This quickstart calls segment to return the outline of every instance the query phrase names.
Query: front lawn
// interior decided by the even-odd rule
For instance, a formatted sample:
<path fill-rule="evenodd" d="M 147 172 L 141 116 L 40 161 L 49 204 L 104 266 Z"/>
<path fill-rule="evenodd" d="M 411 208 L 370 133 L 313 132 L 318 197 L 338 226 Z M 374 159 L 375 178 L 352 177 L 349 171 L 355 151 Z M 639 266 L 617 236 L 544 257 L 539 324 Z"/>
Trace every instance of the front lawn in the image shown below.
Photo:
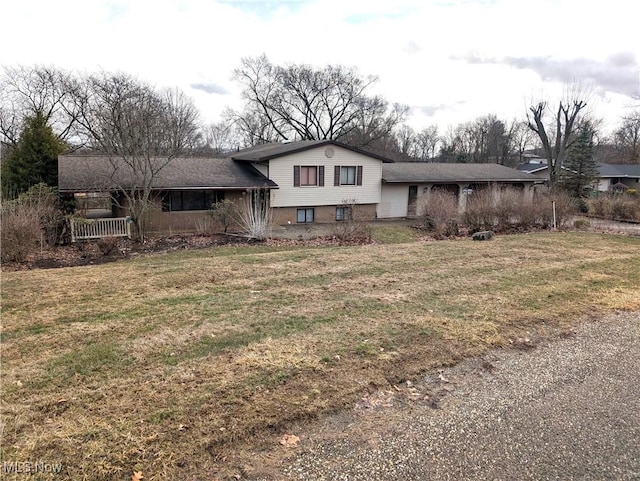
<path fill-rule="evenodd" d="M 435 367 L 500 346 L 510 347 L 512 340 L 524 336 L 532 338 L 564 332 L 586 316 L 613 309 L 640 309 L 640 238 L 586 233 L 546 233 L 497 237 L 486 243 L 467 239 L 344 247 L 222 247 L 149 256 L 129 261 L 85 267 L 2 273 L 2 461 L 40 461 L 63 464 L 63 479 L 129 479 L 133 470 L 144 472 L 145 480 L 184 479 L 213 479 L 234 469 L 233 451 L 252 448 L 253 439 L 276 440 L 292 422 L 349 407 L 368 390 L 396 384 Z M 51 479 L 50 473 L 29 478 Z"/>

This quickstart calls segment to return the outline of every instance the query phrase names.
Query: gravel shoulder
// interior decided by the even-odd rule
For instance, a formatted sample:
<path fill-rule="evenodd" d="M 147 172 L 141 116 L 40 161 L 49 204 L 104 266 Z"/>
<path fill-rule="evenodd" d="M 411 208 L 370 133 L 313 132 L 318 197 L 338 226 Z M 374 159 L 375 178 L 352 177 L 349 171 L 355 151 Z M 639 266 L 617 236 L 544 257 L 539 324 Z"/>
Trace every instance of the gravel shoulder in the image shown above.
<path fill-rule="evenodd" d="M 640 312 L 616 312 L 596 321 L 585 322 L 561 338 L 535 345 L 524 338 L 515 349 L 494 351 L 480 358 L 467 360 L 454 367 L 440 370 L 418 380 L 373 393 L 365 398 L 351 411 L 332 416 L 312 426 L 300 426 L 292 433 L 300 438 L 295 447 L 289 445 L 289 458 L 277 469 L 245 476 L 254 480 L 454 480 L 540 480 L 563 479 L 596 480 L 640 480 Z"/>

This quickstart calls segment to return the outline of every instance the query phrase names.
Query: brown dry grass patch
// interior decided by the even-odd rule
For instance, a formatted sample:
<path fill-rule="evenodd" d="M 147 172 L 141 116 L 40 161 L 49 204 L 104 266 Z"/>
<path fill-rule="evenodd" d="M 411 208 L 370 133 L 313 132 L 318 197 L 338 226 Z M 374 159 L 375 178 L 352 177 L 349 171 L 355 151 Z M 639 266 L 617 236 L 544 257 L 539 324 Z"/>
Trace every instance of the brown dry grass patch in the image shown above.
<path fill-rule="evenodd" d="M 504 345 L 517 336 L 543 336 L 565 329 L 587 315 L 610 309 L 640 309 L 640 240 L 628 237 L 580 233 L 547 233 L 494 238 L 491 242 L 454 241 L 347 247 L 292 248 L 270 252 L 220 248 L 154 256 L 129 262 L 54 270 L 2 273 L 3 460 L 39 460 L 64 463 L 63 478 L 100 480 L 129 477 L 133 470 L 143 471 L 146 479 L 215 479 L 233 467 L 232 449 L 251 445 L 252 436 L 280 432 L 290 423 L 351 406 L 365 392 L 417 376 L 420 372 Z"/>

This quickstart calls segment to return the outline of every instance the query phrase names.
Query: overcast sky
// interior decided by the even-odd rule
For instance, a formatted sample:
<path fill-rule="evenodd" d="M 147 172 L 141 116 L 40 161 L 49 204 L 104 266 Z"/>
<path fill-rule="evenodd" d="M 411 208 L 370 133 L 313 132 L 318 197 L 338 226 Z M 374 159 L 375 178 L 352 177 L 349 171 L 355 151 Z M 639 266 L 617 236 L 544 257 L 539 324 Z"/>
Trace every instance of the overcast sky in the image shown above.
<path fill-rule="evenodd" d="M 239 107 L 239 88 L 231 78 L 242 57 L 265 54 L 274 64 L 306 63 L 321 67 L 330 63 L 357 67 L 360 73 L 380 77 L 373 93 L 380 93 L 389 101 L 411 106 L 410 125 L 417 129 L 436 123 L 441 129 L 494 112 L 500 119 L 524 118 L 527 105 L 534 98 L 556 99 L 564 82 L 579 80 L 592 85 L 594 92 L 591 106 L 595 114 L 605 120 L 606 129 L 614 129 L 640 92 L 640 6 L 633 0 L 299 0 L 283 1 L 189 0 L 3 0 L 0 9 L 3 42 L 0 51 L 0 65 L 48 65 L 86 72 L 102 70 L 127 72 L 159 86 L 178 86 L 193 98 L 205 121 L 216 121 L 225 106 Z"/>

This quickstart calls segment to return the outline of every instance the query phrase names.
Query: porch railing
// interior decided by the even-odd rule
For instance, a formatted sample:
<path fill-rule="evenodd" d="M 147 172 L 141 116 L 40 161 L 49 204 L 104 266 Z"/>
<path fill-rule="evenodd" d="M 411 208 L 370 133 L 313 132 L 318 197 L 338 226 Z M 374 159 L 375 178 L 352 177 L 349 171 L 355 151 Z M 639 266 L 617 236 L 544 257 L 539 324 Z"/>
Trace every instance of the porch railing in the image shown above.
<path fill-rule="evenodd" d="M 129 218 L 108 218 L 81 220 L 71 219 L 70 224 L 72 243 L 79 240 L 94 239 L 106 237 L 126 237 L 131 238 L 131 231 Z"/>

